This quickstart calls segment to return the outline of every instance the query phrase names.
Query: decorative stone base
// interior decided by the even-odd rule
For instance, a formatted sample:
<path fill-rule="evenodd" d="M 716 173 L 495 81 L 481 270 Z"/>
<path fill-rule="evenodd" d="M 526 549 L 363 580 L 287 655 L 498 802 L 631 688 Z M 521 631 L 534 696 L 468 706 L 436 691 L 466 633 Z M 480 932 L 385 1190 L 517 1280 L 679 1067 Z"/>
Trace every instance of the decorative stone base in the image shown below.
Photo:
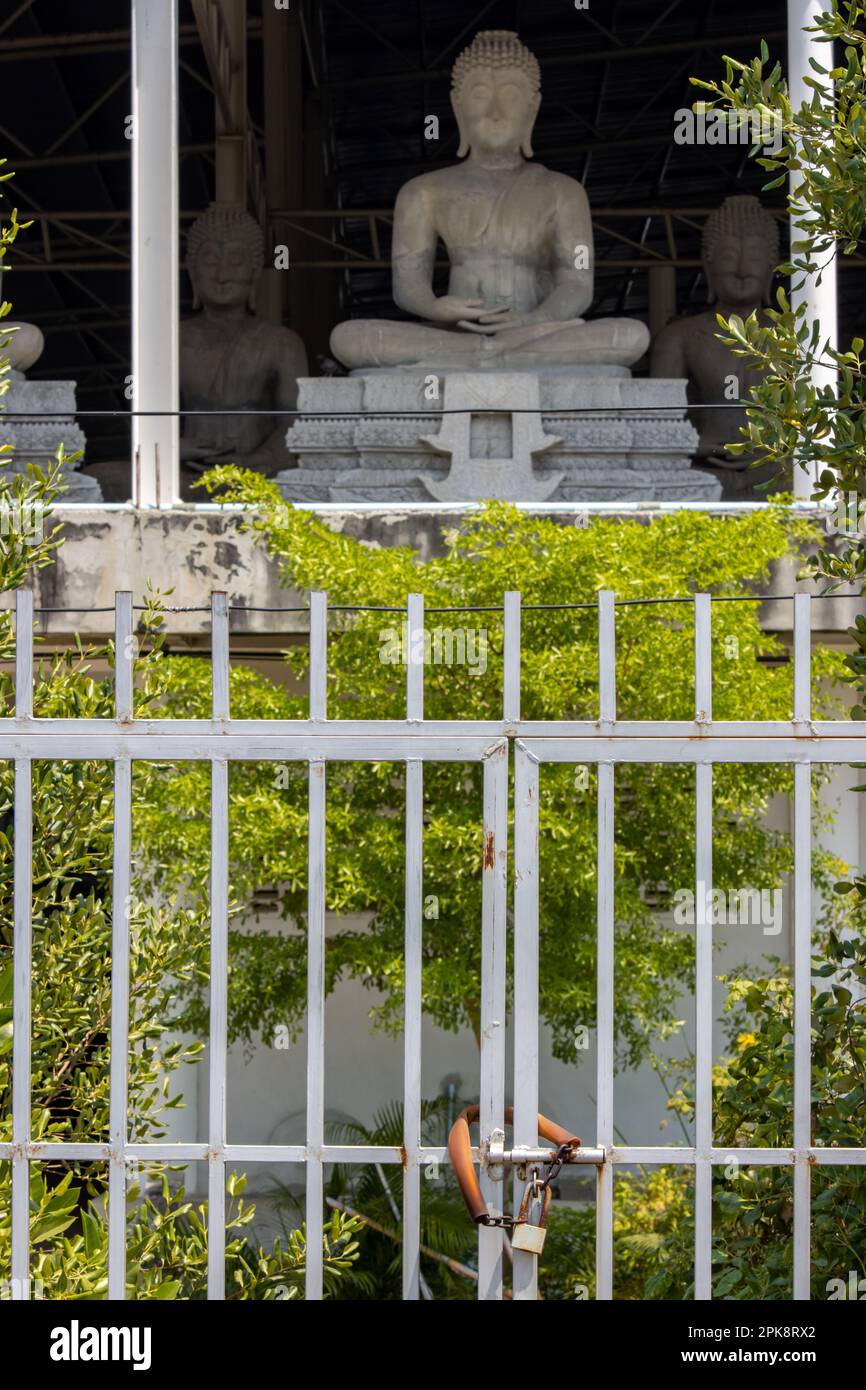
<path fill-rule="evenodd" d="M 585 502 L 718 500 L 721 490 L 716 479 L 689 466 L 699 437 L 687 418 L 686 384 L 683 380 L 632 379 L 627 369 L 610 367 L 579 371 L 420 374 L 416 372 L 369 371 L 345 378 L 304 378 L 299 382 L 299 415 L 285 442 L 299 464 L 275 475 L 285 499 L 301 502 L 477 501 L 493 497 L 517 502 L 566 501 Z"/>
<path fill-rule="evenodd" d="M 84 453 L 86 437 L 74 420 L 76 383 L 72 381 L 28 381 L 21 372 L 13 371 L 9 375 L 9 389 L 3 398 L 0 416 L 0 445 L 11 445 L 14 451 L 11 455 L 0 454 L 0 478 L 25 473 L 29 462 L 45 466 L 54 459 L 58 446 L 62 443 L 67 454 Z M 61 477 L 66 489 L 57 500 L 63 502 L 98 502 L 102 500 L 101 488 L 96 480 L 79 472 L 82 458 L 67 461 Z M 31 418 L 7 419 L 8 413 L 26 414 Z"/>

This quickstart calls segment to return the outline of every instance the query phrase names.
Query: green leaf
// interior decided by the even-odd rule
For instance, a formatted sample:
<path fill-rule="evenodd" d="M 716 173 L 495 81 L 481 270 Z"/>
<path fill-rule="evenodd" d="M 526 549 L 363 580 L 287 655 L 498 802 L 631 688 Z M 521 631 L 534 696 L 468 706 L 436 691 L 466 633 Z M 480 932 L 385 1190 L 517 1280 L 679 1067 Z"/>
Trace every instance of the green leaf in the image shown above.
<path fill-rule="evenodd" d="M 176 1280 L 166 1280 L 155 1288 L 149 1290 L 148 1297 L 153 1300 L 166 1301 L 172 1301 L 176 1299 L 181 1287 L 180 1281 Z"/>

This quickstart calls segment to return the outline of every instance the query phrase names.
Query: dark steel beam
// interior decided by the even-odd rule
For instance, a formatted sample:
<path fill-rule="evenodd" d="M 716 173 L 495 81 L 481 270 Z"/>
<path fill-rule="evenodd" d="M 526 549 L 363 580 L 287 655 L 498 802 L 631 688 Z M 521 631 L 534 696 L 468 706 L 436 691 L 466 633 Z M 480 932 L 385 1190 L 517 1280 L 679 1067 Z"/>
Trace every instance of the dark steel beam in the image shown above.
<path fill-rule="evenodd" d="M 129 141 L 126 149 L 99 151 L 90 151 L 72 154 L 51 156 L 41 156 L 30 159 L 14 159 L 14 173 L 34 169 L 79 166 L 83 164 L 128 161 L 132 155 Z M 213 140 L 209 142 L 180 146 L 179 151 L 180 155 L 213 153 Z"/>
<path fill-rule="evenodd" d="M 695 48 L 695 39 L 685 39 L 656 44 L 624 48 L 592 49 L 581 52 L 553 53 L 540 59 L 543 73 L 552 68 L 594 64 L 607 61 L 634 60 L 645 61 L 649 58 L 687 51 Z M 390 73 L 340 79 L 330 79 L 321 85 L 335 91 L 369 87 L 382 87 L 402 83 L 415 83 L 426 80 L 445 80 L 450 78 L 451 67 L 408 72 Z M 783 41 L 787 38 L 787 28 L 754 34 L 739 34 L 709 35 L 704 42 L 704 47 L 714 51 L 741 50 L 746 47 L 753 51 L 763 39 L 768 42 Z"/>
<path fill-rule="evenodd" d="M 82 56 L 111 52 L 130 52 L 131 37 L 129 28 L 103 31 L 37 35 L 5 40 L 0 51 L 0 62 L 41 60 L 51 58 Z M 200 45 L 196 24 L 180 25 L 179 45 Z M 262 23 L 259 17 L 251 17 L 247 24 L 247 39 L 257 39 L 261 37 Z"/>
<path fill-rule="evenodd" d="M 13 25 L 18 18 L 31 8 L 36 0 L 22 0 L 22 2 L 0 25 L 0 35 Z"/>

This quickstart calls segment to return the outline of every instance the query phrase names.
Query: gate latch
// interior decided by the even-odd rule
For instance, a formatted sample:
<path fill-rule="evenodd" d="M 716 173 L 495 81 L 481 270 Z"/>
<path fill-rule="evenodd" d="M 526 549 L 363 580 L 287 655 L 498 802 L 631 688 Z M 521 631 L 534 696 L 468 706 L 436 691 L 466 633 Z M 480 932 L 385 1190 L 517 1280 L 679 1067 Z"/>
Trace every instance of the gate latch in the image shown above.
<path fill-rule="evenodd" d="M 581 1148 L 581 1140 L 542 1115 L 538 1115 L 538 1133 L 555 1147 L 537 1148 L 522 1145 L 506 1151 L 504 1130 L 498 1128 L 491 1131 L 488 1141 L 482 1146 L 481 1161 L 491 1181 L 503 1181 L 507 1165 L 516 1168 L 521 1180 L 525 1180 L 528 1167 L 534 1167 L 533 1184 L 542 1182 L 537 1170 L 547 1167 L 547 1176 L 542 1185 L 545 1203 L 549 1204 L 552 1181 L 563 1165 L 578 1162 L 600 1165 L 604 1163 L 606 1155 L 603 1149 Z M 448 1145 L 449 1155 L 457 1181 L 471 1217 L 476 1224 L 499 1227 L 517 1227 L 527 1224 L 525 1216 L 512 1217 L 492 1215 L 481 1192 L 473 1160 L 469 1126 L 479 1120 L 480 1106 L 474 1105 L 465 1108 L 456 1119 L 449 1134 Z M 513 1110 L 509 1106 L 505 1111 L 505 1121 L 512 1124 Z M 546 1204 L 543 1213 L 546 1219 Z"/>

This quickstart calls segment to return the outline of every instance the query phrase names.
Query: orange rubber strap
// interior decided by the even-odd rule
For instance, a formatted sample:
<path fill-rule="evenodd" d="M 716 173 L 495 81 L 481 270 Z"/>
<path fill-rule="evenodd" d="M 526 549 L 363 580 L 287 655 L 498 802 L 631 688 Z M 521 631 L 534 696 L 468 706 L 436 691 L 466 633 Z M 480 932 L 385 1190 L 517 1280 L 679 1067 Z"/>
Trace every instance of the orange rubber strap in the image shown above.
<path fill-rule="evenodd" d="M 477 1104 L 465 1108 L 457 1117 L 451 1129 L 448 1140 L 449 1155 L 458 1184 L 472 1219 L 479 1224 L 486 1224 L 489 1219 L 488 1208 L 479 1186 L 471 1151 L 470 1125 L 478 1121 L 480 1108 Z M 539 1113 L 537 1128 L 539 1134 L 558 1148 L 565 1145 L 580 1146 L 581 1140 Z M 512 1107 L 505 1107 L 505 1122 L 511 1124 L 513 1117 Z"/>

